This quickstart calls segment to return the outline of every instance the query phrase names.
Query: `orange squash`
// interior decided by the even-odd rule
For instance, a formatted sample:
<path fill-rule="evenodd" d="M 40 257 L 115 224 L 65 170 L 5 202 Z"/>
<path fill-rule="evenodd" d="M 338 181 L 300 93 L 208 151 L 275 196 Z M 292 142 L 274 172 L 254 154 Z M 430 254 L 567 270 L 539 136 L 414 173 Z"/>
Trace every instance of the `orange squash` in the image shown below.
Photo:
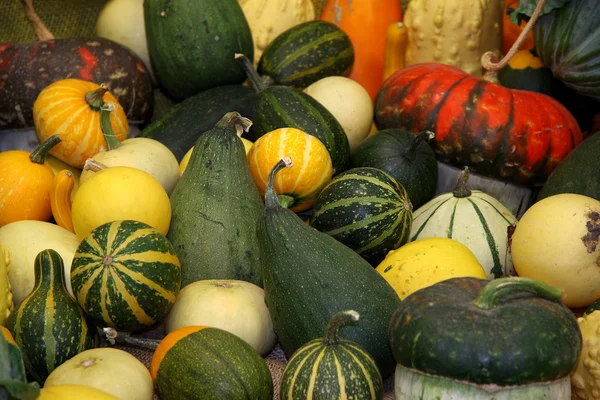
<path fill-rule="evenodd" d="M 23 220 L 31 220 L 48 221 L 52 215 L 50 200 L 50 192 L 54 175 L 52 170 L 45 160 L 48 151 L 60 142 L 60 137 L 54 136 L 40 144 L 32 153 L 21 150 L 11 150 L 0 153 L 0 227 L 12 222 Z"/>
<path fill-rule="evenodd" d="M 68 230 L 73 233 L 75 233 L 72 221 L 72 215 L 71 211 L 72 203 L 72 195 L 75 184 L 75 178 L 73 173 L 69 170 L 62 170 L 55 175 L 52 182 L 50 194 L 50 201 L 52 213 L 56 224 Z"/>
<path fill-rule="evenodd" d="M 263 197 L 266 190 L 266 184 L 270 170 L 283 157 L 290 157 L 294 165 L 280 172 L 277 176 L 275 183 L 275 189 L 282 204 L 294 212 L 300 212 L 311 208 L 314 204 L 319 193 L 332 178 L 333 170 L 331 158 L 324 144 L 315 137 L 295 128 L 282 128 L 271 131 L 259 138 L 253 145 L 247 155 L 251 174 Z"/>
<path fill-rule="evenodd" d="M 353 68 L 349 77 L 355 80 L 363 86 L 374 100 L 377 93 L 383 81 L 387 30 L 390 24 L 403 21 L 400 0 L 374 0 L 362 1 L 328 0 L 321 14 L 318 19 L 334 23 L 350 37 L 355 51 L 355 59 Z"/>
<path fill-rule="evenodd" d="M 129 127 L 126 115 L 122 107 L 114 96 L 103 86 L 94 83 L 76 79 L 63 79 L 53 83 L 42 90 L 34 103 L 33 110 L 34 122 L 38 139 L 42 141 L 53 135 L 59 135 L 63 141 L 49 152 L 50 154 L 69 165 L 78 168 L 82 168 L 86 160 L 107 147 L 100 125 L 100 110 L 105 103 L 113 103 L 117 106 L 115 112 L 111 114 L 111 121 L 117 140 L 122 141 L 129 136 Z"/>
<path fill-rule="evenodd" d="M 506 55 L 520 34 L 526 24 L 525 20 L 521 22 L 519 26 L 511 22 L 509 15 L 519 4 L 519 0 L 505 0 L 505 6 L 503 16 L 502 45 L 502 53 Z M 535 47 L 533 35 L 533 30 L 530 31 L 526 38 L 520 47 L 520 50 L 529 50 Z"/>

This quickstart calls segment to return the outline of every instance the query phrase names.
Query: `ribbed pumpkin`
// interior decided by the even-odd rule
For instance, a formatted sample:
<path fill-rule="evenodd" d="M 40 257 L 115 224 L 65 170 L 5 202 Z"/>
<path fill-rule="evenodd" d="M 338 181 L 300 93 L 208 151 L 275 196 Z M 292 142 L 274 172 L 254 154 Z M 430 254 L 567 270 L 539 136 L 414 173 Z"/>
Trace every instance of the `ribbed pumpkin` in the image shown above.
<path fill-rule="evenodd" d="M 38 383 L 42 384 L 50 373 L 58 366 L 72 357 L 84 350 L 96 347 L 97 343 L 97 332 L 95 327 L 88 325 L 84 314 L 71 295 L 66 291 L 63 261 L 59 253 L 53 250 L 44 250 L 38 254 L 35 260 L 35 285 L 32 291 L 7 319 L 6 326 L 13 335 L 16 342 L 22 351 L 26 369 Z"/>
<path fill-rule="evenodd" d="M 247 156 L 249 162 L 251 174 L 262 195 L 265 194 L 268 176 L 270 171 L 283 155 L 294 159 L 294 166 L 283 171 L 276 177 L 275 188 L 281 201 L 285 199 L 285 205 L 293 211 L 298 212 L 306 210 L 313 206 L 319 193 L 332 178 L 333 171 L 331 158 L 327 149 L 319 139 L 298 129 L 292 128 L 281 128 L 270 132 L 261 137 L 254 143 Z"/>
<path fill-rule="evenodd" d="M 162 320 L 173 306 L 181 284 L 180 265 L 174 249 L 164 235 L 148 225 L 138 221 L 125 220 L 106 223 L 96 228 L 82 241 L 76 252 L 72 263 L 71 280 L 73 291 L 78 302 L 84 310 L 96 323 L 113 327 L 119 330 L 130 331 L 138 331 L 149 327 Z"/>
<path fill-rule="evenodd" d="M 129 127 L 125 112 L 114 96 L 103 86 L 90 82 L 77 79 L 64 79 L 53 83 L 42 90 L 34 103 L 33 110 L 35 128 L 39 140 L 43 141 L 53 135 L 59 135 L 62 141 L 49 153 L 69 165 L 79 168 L 83 167 L 86 159 L 107 148 L 100 125 L 100 109 L 105 103 L 114 103 L 116 107 L 115 112 L 111 114 L 111 121 L 116 138 L 121 141 L 127 138 L 129 134 Z"/>
<path fill-rule="evenodd" d="M 509 89 L 466 73 L 452 66 L 436 63 L 426 63 L 408 67 L 396 72 L 385 81 L 377 97 L 375 108 L 375 117 L 379 129 L 400 128 L 417 133 L 427 130 L 435 132 L 435 140 L 431 143 L 439 160 L 459 166 L 471 166 L 474 172 L 515 182 L 524 183 L 543 182 L 566 155 L 582 141 L 582 133 L 575 119 L 565 107 L 552 98 L 539 93 Z"/>
<path fill-rule="evenodd" d="M 331 318 L 327 326 L 324 337 L 312 340 L 295 352 L 291 357 L 286 366 L 281 379 L 280 400 L 307 399 L 366 399 L 377 400 L 383 398 L 383 384 L 381 375 L 372 357 L 359 345 L 354 342 L 339 337 L 340 330 L 344 325 L 357 324 L 359 320 L 359 314 L 353 310 L 339 312 Z"/>
<path fill-rule="evenodd" d="M 397 248 L 408 241 L 412 220 L 412 206 L 405 189 L 386 173 L 374 168 L 357 168 L 348 170 L 337 176 L 322 190 L 317 199 L 310 221 L 310 225 L 322 232 L 327 233 L 355 251 L 375 267 L 384 258 L 389 251 Z"/>
<path fill-rule="evenodd" d="M 454 191 L 440 195 L 418 209 L 413 214 L 413 224 L 410 235 L 410 241 L 432 237 L 445 237 L 456 240 L 469 248 L 474 254 L 486 272 L 488 278 L 498 278 L 504 275 L 514 275 L 511 257 L 508 253 L 508 229 L 517 222 L 516 217 L 499 201 L 493 197 L 479 190 L 469 190 L 468 185 L 468 171 L 466 167 L 461 173 Z"/>

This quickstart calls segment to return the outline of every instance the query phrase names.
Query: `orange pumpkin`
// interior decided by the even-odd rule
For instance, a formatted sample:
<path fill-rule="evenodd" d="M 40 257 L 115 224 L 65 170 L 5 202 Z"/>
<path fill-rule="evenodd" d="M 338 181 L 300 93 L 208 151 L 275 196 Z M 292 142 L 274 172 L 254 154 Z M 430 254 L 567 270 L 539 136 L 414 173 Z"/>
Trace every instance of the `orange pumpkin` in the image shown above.
<path fill-rule="evenodd" d="M 113 103 L 117 106 L 115 112 L 111 113 L 111 121 L 117 140 L 122 141 L 129 136 L 129 127 L 126 115 L 122 107 L 114 96 L 103 86 L 90 82 L 77 79 L 65 79 L 54 82 L 42 90 L 34 103 L 33 110 L 34 122 L 38 138 L 42 141 L 55 134 L 61 136 L 62 142 L 50 151 L 50 154 L 69 165 L 78 168 L 82 168 L 87 158 L 90 158 L 107 147 L 100 125 L 100 109 L 106 103 Z"/>
<path fill-rule="evenodd" d="M 519 4 L 519 0 L 505 0 L 505 7 L 503 17 L 503 25 L 502 50 L 503 54 L 507 54 L 510 49 L 517 39 L 526 24 L 525 20 L 521 22 L 519 26 L 511 22 L 509 15 Z M 530 30 L 523 43 L 519 48 L 521 50 L 529 50 L 535 47 L 533 34 L 533 30 Z"/>
<path fill-rule="evenodd" d="M 297 212 L 307 210 L 313 206 L 319 193 L 332 178 L 333 170 L 331 158 L 327 149 L 323 143 L 315 137 L 295 128 L 280 128 L 266 134 L 256 140 L 247 155 L 251 174 L 261 193 L 264 197 L 269 173 L 275 164 L 283 157 L 292 158 L 293 166 L 282 171 L 278 174 L 275 183 L 275 189 L 281 201 L 291 210 Z"/>
<path fill-rule="evenodd" d="M 350 77 L 362 85 L 374 101 L 377 93 L 383 81 L 387 30 L 390 24 L 403 21 L 400 0 L 394 0 L 342 1 L 338 0 L 328 0 L 319 19 L 334 23 L 348 35 L 354 47 L 355 59 Z"/>
<path fill-rule="evenodd" d="M 53 171 L 45 161 L 46 153 L 61 140 L 58 136 L 53 136 L 38 146 L 35 151 L 31 153 L 21 150 L 11 150 L 0 153 L 0 227 L 12 222 L 23 220 L 31 220 L 48 221 L 52 215 L 50 200 L 50 192 L 54 175 Z"/>

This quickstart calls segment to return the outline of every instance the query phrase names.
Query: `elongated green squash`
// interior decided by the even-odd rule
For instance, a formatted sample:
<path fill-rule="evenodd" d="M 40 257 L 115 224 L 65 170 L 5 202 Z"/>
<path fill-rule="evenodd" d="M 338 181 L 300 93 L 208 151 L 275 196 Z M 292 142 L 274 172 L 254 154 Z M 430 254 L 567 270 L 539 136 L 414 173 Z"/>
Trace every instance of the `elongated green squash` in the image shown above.
<path fill-rule="evenodd" d="M 247 281 L 262 287 L 262 272 L 256 228 L 264 209 L 262 197 L 250 173 L 243 142 L 238 136 L 245 129 L 249 128 L 252 122 L 235 111 L 224 115 L 214 128 L 200 136 L 195 145 L 185 173 L 177 183 L 171 196 L 172 218 L 170 227 L 167 237 L 175 249 L 181 265 L 182 287 L 199 280 L 212 279 L 234 279 Z"/>
<path fill-rule="evenodd" d="M 372 266 L 355 252 L 332 237 L 305 224 L 297 215 L 280 204 L 274 189 L 274 182 L 277 172 L 286 166 L 292 166 L 289 158 L 278 162 L 269 174 L 265 201 L 264 224 L 260 225 L 258 231 L 262 252 L 265 299 L 273 320 L 274 328 L 284 352 L 289 356 L 311 340 L 321 337 L 331 317 L 342 311 L 351 309 L 363 316 L 360 326 L 347 333 L 346 338 L 362 346 L 375 360 L 383 378 L 389 376 L 393 371 L 395 363 L 391 355 L 387 340 L 387 328 L 392 315 L 400 301 L 395 291 Z"/>
<path fill-rule="evenodd" d="M 8 318 L 5 325 L 13 335 L 17 344 L 23 353 L 24 363 L 27 370 L 38 383 L 42 384 L 50 373 L 62 363 L 84 350 L 96 347 L 98 339 L 95 327 L 89 326 L 84 314 L 73 297 L 67 291 L 65 285 L 64 268 L 62 259 L 58 252 L 49 249 L 39 253 L 35 260 L 35 285 L 32 291 Z"/>

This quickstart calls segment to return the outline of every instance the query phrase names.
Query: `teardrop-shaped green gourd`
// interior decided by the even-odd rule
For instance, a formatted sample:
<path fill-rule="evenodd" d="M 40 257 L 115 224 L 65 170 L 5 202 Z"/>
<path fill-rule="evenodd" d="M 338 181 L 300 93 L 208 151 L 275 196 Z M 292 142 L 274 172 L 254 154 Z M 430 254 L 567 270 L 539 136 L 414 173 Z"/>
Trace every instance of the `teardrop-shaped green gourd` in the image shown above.
<path fill-rule="evenodd" d="M 392 374 L 395 365 L 387 341 L 387 328 L 392 315 L 400 301 L 395 291 L 370 264 L 355 252 L 332 237 L 307 225 L 293 212 L 281 206 L 274 189 L 275 176 L 282 168 L 292 165 L 290 159 L 282 159 L 270 172 L 266 191 L 264 221 L 258 228 L 261 245 L 265 299 L 273 320 L 274 328 L 284 352 L 289 356 L 311 340 L 322 337 L 330 319 L 341 310 L 356 310 L 362 317 L 361 324 L 347 334 L 347 338 L 363 347 L 375 360 L 383 378 Z"/>
<path fill-rule="evenodd" d="M 66 290 L 63 260 L 59 253 L 51 249 L 40 251 L 36 258 L 34 266 L 35 276 L 35 284 L 32 291 L 9 317 L 6 322 L 6 326 L 12 334 L 23 354 L 23 358 L 26 369 L 36 381 L 42 384 L 50 373 L 57 367 L 80 352 L 97 346 L 98 340 L 97 329 L 92 325 L 88 325 L 85 315 L 73 297 Z"/>
<path fill-rule="evenodd" d="M 262 197 L 251 175 L 244 146 L 239 136 L 251 126 L 252 122 L 237 112 L 231 112 L 224 115 L 214 128 L 202 135 L 197 141 L 185 171 L 176 185 L 171 196 L 172 216 L 170 228 L 167 237 L 174 247 L 181 264 L 182 287 L 199 280 L 216 279 L 244 280 L 262 287 L 262 273 L 256 227 L 262 215 L 264 207 Z"/>

